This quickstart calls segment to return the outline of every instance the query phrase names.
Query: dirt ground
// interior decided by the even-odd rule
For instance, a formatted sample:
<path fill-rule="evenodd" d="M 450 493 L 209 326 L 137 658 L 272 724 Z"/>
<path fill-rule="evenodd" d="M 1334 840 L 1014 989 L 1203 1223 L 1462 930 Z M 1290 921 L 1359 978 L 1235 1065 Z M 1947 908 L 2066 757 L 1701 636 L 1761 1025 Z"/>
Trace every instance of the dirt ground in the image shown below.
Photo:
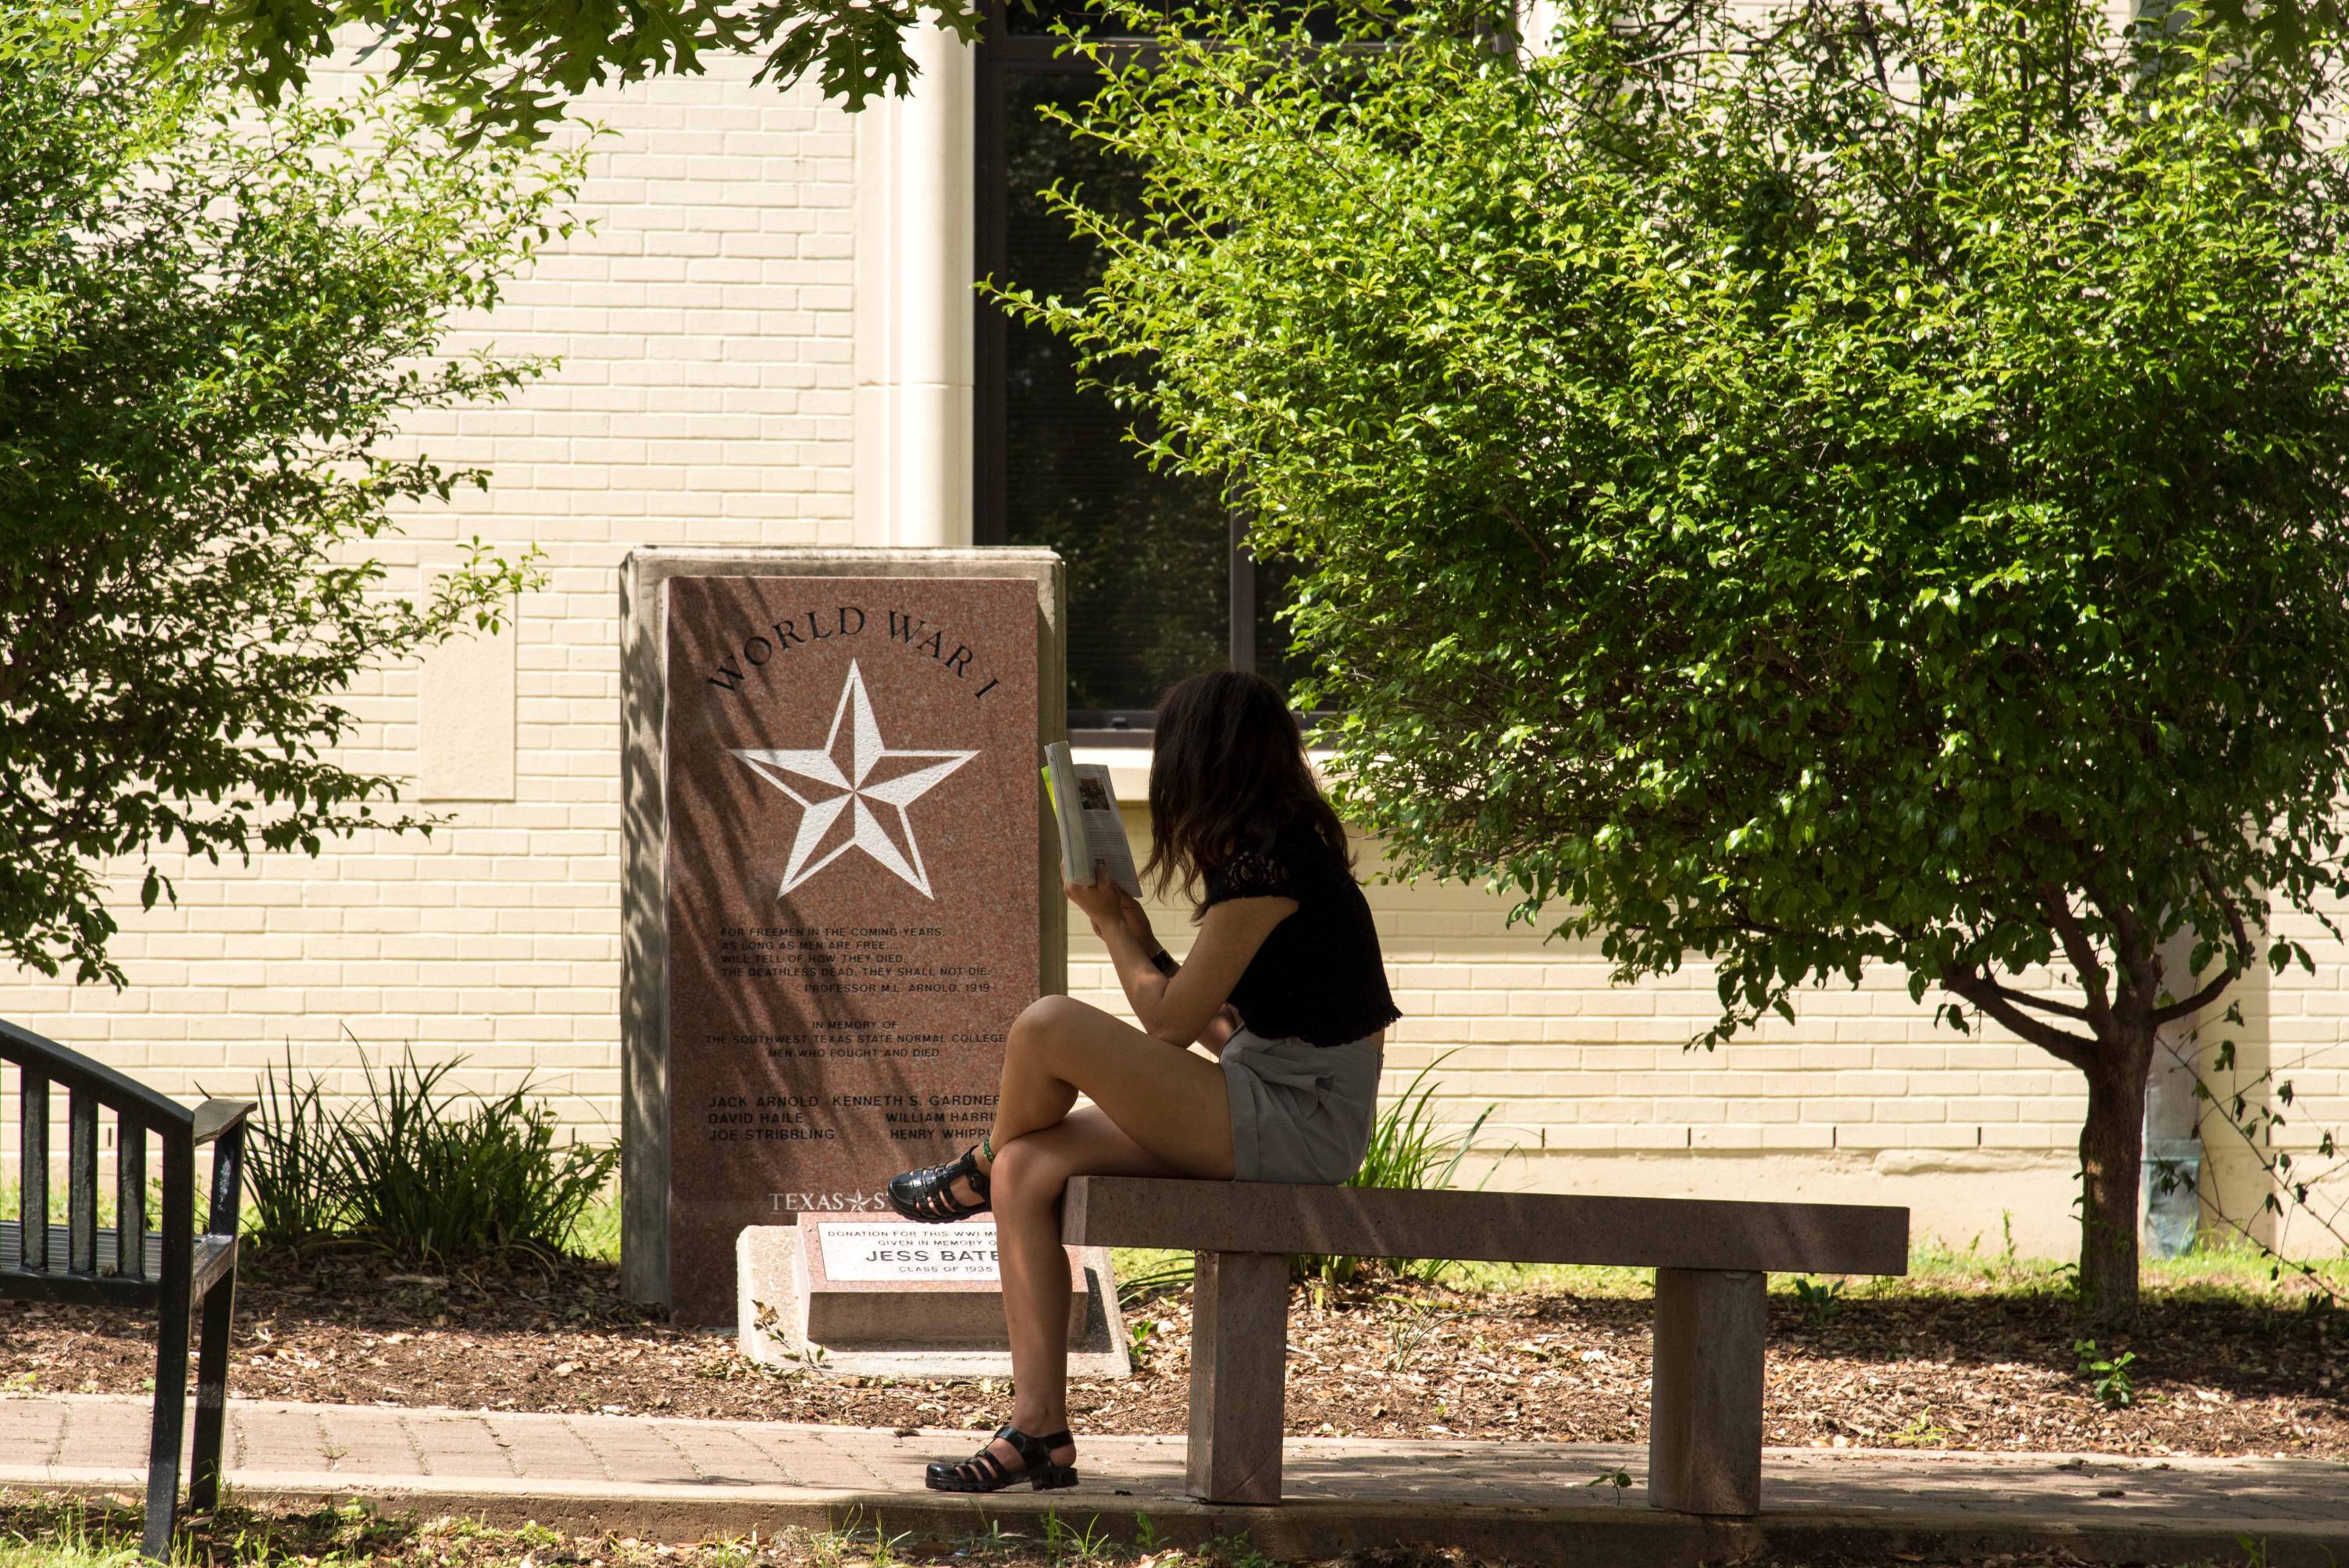
<path fill-rule="evenodd" d="M 2349 1314 L 2246 1292 L 2155 1292 L 2133 1333 L 2104 1342 L 2100 1358 L 2131 1352 L 2129 1404 L 2101 1402 L 2080 1368 L 2070 1303 L 2052 1293 L 1913 1290 L 1809 1305 L 1773 1293 L 1766 1440 L 1773 1444 L 2068 1450 L 2147 1455 L 2349 1456 Z M 397 1274 L 365 1253 L 252 1258 L 239 1288 L 230 1393 L 239 1398 L 805 1421 L 877 1427 L 996 1425 L 1009 1406 L 1002 1385 L 774 1374 L 740 1359 L 730 1336 L 676 1329 L 619 1298 L 613 1267 L 586 1262 L 494 1273 Z M 1333 1292 L 1299 1287 L 1292 1303 L 1288 1426 L 1296 1434 L 1625 1441 L 1644 1438 L 1650 1352 L 1649 1304 L 1635 1294 L 1585 1295 L 1539 1277 L 1515 1288 L 1462 1291 L 1389 1280 Z M 152 1378 L 152 1324 L 105 1309 L 0 1303 L 0 1391 L 137 1392 Z M 1180 1434 L 1187 1389 L 1188 1295 L 1181 1290 L 1127 1308 L 1143 1341 L 1140 1374 L 1127 1382 L 1079 1382 L 1071 1410 L 1078 1430 Z"/>

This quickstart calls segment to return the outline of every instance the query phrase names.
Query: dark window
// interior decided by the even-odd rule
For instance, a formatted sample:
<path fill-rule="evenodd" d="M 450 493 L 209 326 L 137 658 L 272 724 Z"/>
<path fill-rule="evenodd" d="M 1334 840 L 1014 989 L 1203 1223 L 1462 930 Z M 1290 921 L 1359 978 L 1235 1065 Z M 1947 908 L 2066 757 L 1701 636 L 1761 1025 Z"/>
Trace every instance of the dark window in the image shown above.
<path fill-rule="evenodd" d="M 1080 388 L 1070 347 L 1047 331 L 1010 319 L 990 301 L 976 300 L 974 532 L 978 543 L 1044 544 L 1061 552 L 1070 568 L 1070 727 L 1093 739 L 1146 736 L 1151 708 L 1164 687 L 1193 672 L 1223 665 L 1257 668 L 1286 688 L 1294 674 L 1276 612 L 1287 600 L 1288 572 L 1253 563 L 1243 547 L 1244 521 L 1224 504 L 1215 486 L 1149 469 L 1126 433 L 1147 416 L 1115 407 L 1100 391 Z M 1053 19 L 1081 19 L 1083 5 L 995 1 L 978 57 L 976 119 L 976 258 L 978 273 L 1067 297 L 1097 283 L 1102 259 L 1037 194 L 1058 181 L 1082 185 L 1092 201 L 1139 201 L 1136 172 L 1038 116 L 1042 105 L 1080 106 L 1096 88 L 1089 63 L 1058 55 Z"/>

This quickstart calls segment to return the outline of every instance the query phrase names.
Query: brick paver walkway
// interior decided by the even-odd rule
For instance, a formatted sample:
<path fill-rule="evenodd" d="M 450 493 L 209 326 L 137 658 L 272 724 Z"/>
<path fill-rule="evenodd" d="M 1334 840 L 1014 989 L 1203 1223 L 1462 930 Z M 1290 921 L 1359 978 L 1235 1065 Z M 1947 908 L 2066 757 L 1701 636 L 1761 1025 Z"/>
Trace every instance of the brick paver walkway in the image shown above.
<path fill-rule="evenodd" d="M 1617 1537 L 1645 1562 L 1689 1561 L 1764 1542 L 1780 1551 L 2013 1544 L 2053 1536 L 2089 1558 L 2178 1562 L 2240 1555 L 2238 1536 L 2266 1541 L 2269 1563 L 2349 1561 L 2349 1465 L 2316 1460 L 2168 1460 L 1865 1450 L 1770 1449 L 1764 1457 L 1765 1515 L 1755 1523 L 1696 1522 L 1646 1508 L 1643 1450 L 1621 1446 L 1291 1439 L 1286 1448 L 1288 1504 L 1278 1510 L 1212 1509 L 1183 1498 L 1180 1439 L 1087 1438 L 1079 1461 L 1087 1483 L 1074 1493 L 999 1493 L 988 1506 L 1013 1518 L 1050 1505 L 1066 1517 L 1118 1522 L 1146 1512 L 1163 1540 L 1247 1531 L 1267 1549 L 1328 1551 L 1405 1539 L 1437 1540 L 1545 1561 L 1585 1560 L 1584 1550 Z M 231 1486 L 250 1496 L 375 1496 L 405 1506 L 679 1537 L 876 1516 L 890 1528 L 950 1532 L 976 1523 L 978 1504 L 920 1491 L 922 1462 L 969 1452 L 978 1434 L 875 1430 L 801 1425 L 238 1402 L 230 1408 Z M 149 1406 L 122 1397 L 57 1396 L 0 1399 L 0 1488 L 135 1489 L 143 1473 Z M 1620 1469 L 1633 1479 L 1629 1489 L 1587 1484 Z"/>

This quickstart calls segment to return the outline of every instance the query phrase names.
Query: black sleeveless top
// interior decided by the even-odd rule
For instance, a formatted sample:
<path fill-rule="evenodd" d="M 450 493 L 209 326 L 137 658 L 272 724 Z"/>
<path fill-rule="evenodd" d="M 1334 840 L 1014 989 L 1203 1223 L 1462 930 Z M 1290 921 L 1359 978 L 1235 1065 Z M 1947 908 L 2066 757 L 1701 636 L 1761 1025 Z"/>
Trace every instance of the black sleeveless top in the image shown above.
<path fill-rule="evenodd" d="M 1262 849 L 1244 850 L 1206 880 L 1206 906 L 1254 895 L 1295 899 L 1299 907 L 1271 930 L 1230 994 L 1229 1000 L 1251 1032 L 1267 1038 L 1297 1037 L 1323 1047 L 1346 1044 L 1379 1031 L 1400 1017 L 1386 983 L 1381 954 L 1367 901 L 1344 860 L 1301 820 L 1285 827 Z"/>

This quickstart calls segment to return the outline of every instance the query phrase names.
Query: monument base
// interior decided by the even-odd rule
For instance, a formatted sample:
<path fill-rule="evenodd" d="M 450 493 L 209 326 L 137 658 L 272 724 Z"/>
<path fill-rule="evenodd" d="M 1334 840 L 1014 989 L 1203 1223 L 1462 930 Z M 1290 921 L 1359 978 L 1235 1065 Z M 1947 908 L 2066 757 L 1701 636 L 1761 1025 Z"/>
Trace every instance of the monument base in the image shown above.
<path fill-rule="evenodd" d="M 795 1226 L 746 1226 L 737 1238 L 738 1344 L 743 1357 L 760 1365 L 833 1375 L 934 1377 L 1007 1377 L 1011 1372 L 991 1221 L 926 1226 L 854 1215 L 807 1215 Z M 1123 1378 L 1131 1375 L 1131 1364 L 1107 1249 L 1069 1248 L 1072 1286 L 1069 1370 L 1075 1377 Z"/>

